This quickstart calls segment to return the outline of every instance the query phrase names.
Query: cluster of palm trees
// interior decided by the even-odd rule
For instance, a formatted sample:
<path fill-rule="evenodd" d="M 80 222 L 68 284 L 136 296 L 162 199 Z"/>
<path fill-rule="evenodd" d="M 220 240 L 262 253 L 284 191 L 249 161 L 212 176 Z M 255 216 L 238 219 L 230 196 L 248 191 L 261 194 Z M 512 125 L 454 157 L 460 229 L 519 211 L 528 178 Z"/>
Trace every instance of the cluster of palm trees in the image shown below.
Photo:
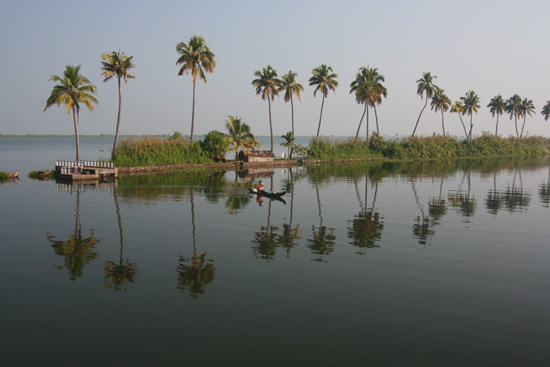
<path fill-rule="evenodd" d="M 63 76 L 53 75 L 49 80 L 57 83 L 46 102 L 45 110 L 54 105 L 65 105 L 69 115 L 72 111 L 76 141 L 76 159 L 79 160 L 78 122 L 80 107 L 79 103 L 84 103 L 91 112 L 98 103 L 94 95 L 98 91 L 87 78 L 80 74 L 80 66 L 67 65 Z M 412 135 L 415 135 L 421 116 L 431 99 L 431 110 L 441 111 L 443 136 L 446 136 L 444 114 L 449 108 L 451 113 L 458 113 L 467 139 L 472 139 L 473 114 L 478 112 L 480 99 L 472 89 L 453 104 L 443 89 L 434 84 L 436 76 L 424 71 L 422 78 L 417 81 L 417 94 L 426 101 L 418 117 Z M 283 91 L 285 102 L 291 102 L 292 135 L 287 134 L 288 140 L 294 139 L 294 110 L 293 99 L 294 95 L 301 101 L 301 94 L 304 90 L 303 86 L 296 81 L 297 74 L 291 70 L 279 79 L 276 70 L 269 65 L 261 70 L 255 70 L 252 84 L 262 99 L 268 101 L 271 144 L 271 151 L 273 151 L 273 128 L 271 110 L 271 102 Z M 216 65 L 215 56 L 210 50 L 203 37 L 194 34 L 187 43 L 181 42 L 176 45 L 176 50 L 179 55 L 176 64 L 181 66 L 177 75 L 191 74 L 193 79 L 193 98 L 190 141 L 193 142 L 194 133 L 196 88 L 197 77 L 206 83 L 206 73 L 212 73 Z M 369 135 L 369 108 L 373 108 L 376 120 L 376 133 L 380 135 L 376 105 L 382 104 L 382 99 L 387 97 L 387 90 L 382 84 L 385 80 L 376 68 L 361 67 L 350 87 L 350 93 L 354 94 L 358 104 L 365 104 L 354 141 L 357 141 L 362 122 L 366 114 L 367 142 Z M 516 134 L 520 139 L 523 135 L 526 118 L 535 114 L 535 108 L 532 100 L 515 95 L 505 101 L 500 94 L 493 98 L 487 106 L 492 114 L 497 119 L 495 132 L 497 136 L 499 116 L 506 112 L 515 122 Z M 119 101 L 115 139 L 112 152 L 114 157 L 119 134 L 121 111 L 121 81 L 135 78 L 129 71 L 136 66 L 132 62 L 133 56 L 126 56 L 121 50 L 102 54 L 101 59 L 104 82 L 117 77 Z M 332 67 L 322 64 L 312 70 L 312 76 L 309 80 L 309 85 L 314 87 L 314 97 L 319 91 L 322 95 L 322 99 L 316 138 L 319 138 L 325 100 L 331 90 L 335 93 L 338 86 L 338 75 L 334 73 Z M 550 101 L 547 101 L 541 112 L 547 121 L 550 116 Z M 465 114 L 470 117 L 470 125 L 468 130 L 462 118 Z M 517 120 L 523 118 L 523 125 L 519 131 Z M 235 118 L 229 117 L 230 125 Z M 244 131 L 244 135 L 251 133 Z"/>

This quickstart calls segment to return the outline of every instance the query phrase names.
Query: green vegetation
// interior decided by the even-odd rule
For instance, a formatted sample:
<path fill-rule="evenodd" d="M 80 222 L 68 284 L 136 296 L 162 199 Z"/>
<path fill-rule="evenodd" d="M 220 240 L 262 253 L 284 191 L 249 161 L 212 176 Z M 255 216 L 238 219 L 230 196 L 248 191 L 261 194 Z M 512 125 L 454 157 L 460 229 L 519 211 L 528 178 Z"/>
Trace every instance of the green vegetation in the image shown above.
<path fill-rule="evenodd" d="M 279 92 L 284 92 L 284 101 L 289 103 L 289 100 L 291 104 L 292 136 L 294 137 L 295 132 L 294 127 L 294 118 L 293 95 L 295 95 L 301 102 L 301 97 L 300 93 L 304 91 L 303 86 L 296 81 L 297 74 L 290 70 L 288 73 L 283 75 L 281 80 L 281 84 L 278 89 Z"/>
<path fill-rule="evenodd" d="M 45 111 L 50 107 L 56 104 L 57 106 L 66 105 L 67 113 L 73 112 L 73 119 L 75 132 L 76 146 L 76 160 L 79 160 L 79 146 L 78 123 L 80 107 L 79 103 L 85 103 L 90 112 L 94 110 L 93 103 L 98 104 L 97 99 L 92 95 L 97 93 L 96 87 L 92 85 L 88 79 L 79 73 L 81 65 L 75 66 L 67 65 L 62 78 L 56 75 L 52 75 L 50 81 L 58 82 L 54 87 L 49 97 L 46 102 Z"/>
<path fill-rule="evenodd" d="M 208 158 L 215 162 L 222 161 L 225 159 L 225 155 L 229 148 L 229 143 L 226 138 L 226 135 L 216 130 L 214 130 L 205 135 L 204 139 L 199 143 L 202 149 L 206 154 Z"/>
<path fill-rule="evenodd" d="M 106 82 L 115 76 L 117 77 L 118 87 L 118 94 L 119 98 L 118 105 L 118 110 L 116 132 L 112 151 L 112 155 L 115 155 L 119 134 L 121 112 L 121 103 L 122 99 L 121 94 L 121 80 L 123 77 L 126 84 L 128 78 L 136 78 L 128 71 L 136 66 L 132 62 L 133 56 L 127 56 L 119 51 L 117 52 L 113 51 L 110 53 L 105 53 L 101 56 L 102 62 L 102 72 L 101 76 L 105 78 L 103 82 Z"/>
<path fill-rule="evenodd" d="M 228 120 L 226 120 L 225 125 L 227 130 L 229 134 L 225 138 L 229 146 L 229 150 L 235 151 L 235 160 L 237 160 L 238 153 L 239 147 L 244 151 L 247 149 L 254 149 L 255 147 L 259 147 L 259 143 L 251 132 L 250 127 L 246 123 L 242 122 L 240 118 L 231 116 L 228 116 Z"/>
<path fill-rule="evenodd" d="M 9 177 L 8 173 L 3 171 L 0 171 L 0 182 L 4 182 L 8 181 Z"/>
<path fill-rule="evenodd" d="M 149 137 L 129 139 L 122 140 L 113 159 L 118 167 L 154 166 L 180 164 L 191 164 L 210 163 L 213 161 L 206 152 L 204 152 L 199 142 L 190 143 L 182 139 L 164 139 Z"/>

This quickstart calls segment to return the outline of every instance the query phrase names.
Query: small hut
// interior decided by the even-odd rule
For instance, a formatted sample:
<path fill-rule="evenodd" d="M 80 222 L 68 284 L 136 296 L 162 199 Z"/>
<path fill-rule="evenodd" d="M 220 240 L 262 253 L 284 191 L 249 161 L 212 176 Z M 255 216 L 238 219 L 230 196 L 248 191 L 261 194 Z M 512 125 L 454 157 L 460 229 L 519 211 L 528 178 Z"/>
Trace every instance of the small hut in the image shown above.
<path fill-rule="evenodd" d="M 240 151 L 238 155 L 238 159 L 239 161 L 255 163 L 268 162 L 274 162 L 274 156 L 273 152 L 269 151 L 255 150 L 250 150 L 248 151 Z"/>

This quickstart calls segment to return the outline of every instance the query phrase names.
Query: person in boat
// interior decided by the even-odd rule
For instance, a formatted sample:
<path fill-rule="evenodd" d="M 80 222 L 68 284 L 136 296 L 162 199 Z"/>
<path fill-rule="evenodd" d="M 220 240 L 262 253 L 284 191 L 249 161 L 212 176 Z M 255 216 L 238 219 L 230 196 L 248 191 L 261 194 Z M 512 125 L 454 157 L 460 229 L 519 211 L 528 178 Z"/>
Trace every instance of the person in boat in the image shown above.
<path fill-rule="evenodd" d="M 258 184 L 257 183 L 256 188 L 257 192 L 263 192 L 264 185 L 261 179 Z"/>

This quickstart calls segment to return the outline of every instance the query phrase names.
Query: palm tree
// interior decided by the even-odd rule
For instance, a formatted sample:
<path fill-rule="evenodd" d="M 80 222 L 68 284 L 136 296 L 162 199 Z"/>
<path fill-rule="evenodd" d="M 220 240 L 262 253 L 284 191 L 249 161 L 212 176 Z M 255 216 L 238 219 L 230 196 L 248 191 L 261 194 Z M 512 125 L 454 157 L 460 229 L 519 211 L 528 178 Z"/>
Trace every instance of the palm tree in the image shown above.
<path fill-rule="evenodd" d="M 296 73 L 290 71 L 282 76 L 281 84 L 278 89 L 279 93 L 280 92 L 284 91 L 284 101 L 286 102 L 290 101 L 291 105 L 292 132 L 293 137 L 295 133 L 294 124 L 293 94 L 294 96 L 295 94 L 300 101 L 301 99 L 300 93 L 304 91 L 304 89 L 302 85 L 296 82 Z"/>
<path fill-rule="evenodd" d="M 503 114 L 505 112 L 506 104 L 502 96 L 499 94 L 491 99 L 489 104 L 487 106 L 490 110 L 491 113 L 493 117 L 497 116 L 495 135 L 496 137 L 498 134 L 498 130 L 499 116 Z"/>
<path fill-rule="evenodd" d="M 319 90 L 323 96 L 322 102 L 319 123 L 316 138 L 318 141 L 321 126 L 322 116 L 323 111 L 324 101 L 328 94 L 329 90 L 332 90 L 335 94 L 335 90 L 338 85 L 336 79 L 338 75 L 334 73 L 332 67 L 323 64 L 312 70 L 313 76 L 309 80 L 309 86 L 316 86 L 314 93 L 314 97 Z"/>
<path fill-rule="evenodd" d="M 546 122 L 548 120 L 550 116 L 550 101 L 547 101 L 545 105 L 543 107 L 541 113 L 544 117 Z"/>
<path fill-rule="evenodd" d="M 269 113 L 270 135 L 271 137 L 271 152 L 273 152 L 273 131 L 272 124 L 271 103 L 274 99 L 274 97 L 279 95 L 279 89 L 281 85 L 281 80 L 277 78 L 277 72 L 269 65 L 261 70 L 254 71 L 254 75 L 258 78 L 252 81 L 252 85 L 256 88 L 256 94 L 261 96 L 262 99 L 268 101 Z"/>
<path fill-rule="evenodd" d="M 470 90 L 466 93 L 466 96 L 460 98 L 464 105 L 464 114 L 470 115 L 470 129 L 468 135 L 468 139 L 472 140 L 473 117 L 473 113 L 477 113 L 480 106 L 479 103 L 480 102 L 479 97 L 474 91 Z"/>
<path fill-rule="evenodd" d="M 535 111 L 535 107 L 532 100 L 528 100 L 527 98 L 524 98 L 521 103 L 520 108 L 520 112 L 524 119 L 520 135 L 520 138 L 522 138 L 525 124 L 527 115 L 531 116 L 536 113 Z"/>
<path fill-rule="evenodd" d="M 468 138 L 468 134 L 463 121 L 462 116 L 464 113 L 464 106 L 462 102 L 460 101 L 456 101 L 452 106 L 450 112 L 453 113 L 458 113 L 460 120 L 464 130 L 466 139 Z"/>
<path fill-rule="evenodd" d="M 97 99 L 92 95 L 97 93 L 96 87 L 92 85 L 88 79 L 79 73 L 81 65 L 76 66 L 67 65 L 65 70 L 63 76 L 52 75 L 49 80 L 58 83 L 54 87 L 46 103 L 44 111 L 55 104 L 60 105 L 66 105 L 68 115 L 73 111 L 73 119 L 75 132 L 76 146 L 76 160 L 79 161 L 79 145 L 78 124 L 80 108 L 79 103 L 85 103 L 91 113 L 94 108 L 93 104 L 98 104 Z"/>
<path fill-rule="evenodd" d="M 210 50 L 203 37 L 195 35 L 192 35 L 188 44 L 181 42 L 176 45 L 176 50 L 180 56 L 175 65 L 182 65 L 177 75 L 183 75 L 184 72 L 188 73 L 190 72 L 193 78 L 193 96 L 192 117 L 190 141 L 193 142 L 195 112 L 196 80 L 198 75 L 206 84 L 206 72 L 213 73 L 214 69 L 216 65 L 215 56 Z"/>
<path fill-rule="evenodd" d="M 519 137 L 519 131 L 517 125 L 517 119 L 520 113 L 521 98 L 519 95 L 515 94 L 510 98 L 506 101 L 506 105 L 505 109 L 506 113 L 510 114 L 510 119 L 514 118 L 517 137 Z"/>
<path fill-rule="evenodd" d="M 294 134 L 290 131 L 289 130 L 286 134 L 281 136 L 281 138 L 285 140 L 281 145 L 288 148 L 288 159 L 289 161 L 292 157 L 293 150 L 295 143 L 295 139 Z"/>
<path fill-rule="evenodd" d="M 436 111 L 440 110 L 442 115 L 442 120 L 443 138 L 446 134 L 445 132 L 444 119 L 444 114 L 449 108 L 451 104 L 451 101 L 448 96 L 446 96 L 443 89 L 437 88 L 436 92 L 432 99 L 431 105 L 431 109 Z"/>
<path fill-rule="evenodd" d="M 432 76 L 430 72 L 424 72 L 422 78 L 416 81 L 417 85 L 417 93 L 422 99 L 425 93 L 426 99 L 425 104 L 420 113 L 413 131 L 412 136 L 414 136 L 421 116 L 428 103 L 428 99 L 431 99 L 438 88 L 434 83 L 433 85 L 433 79 L 437 78 L 436 75 Z"/>
<path fill-rule="evenodd" d="M 225 121 L 225 125 L 227 130 L 229 134 L 226 138 L 231 146 L 229 149 L 235 151 L 235 158 L 237 161 L 239 146 L 244 152 L 247 149 L 252 149 L 259 145 L 259 143 L 251 132 L 249 126 L 245 123 L 241 121 L 239 117 L 228 116 L 228 120 Z"/>
<path fill-rule="evenodd" d="M 117 52 L 113 51 L 110 53 L 105 53 L 101 56 L 102 62 L 102 72 L 101 76 L 105 78 L 103 82 L 106 82 L 116 75 L 118 83 L 118 91 L 119 99 L 116 132 L 115 138 L 112 151 L 112 156 L 114 157 L 116 151 L 116 147 L 119 135 L 120 120 L 121 112 L 121 80 L 123 77 L 126 84 L 128 78 L 134 78 L 134 76 L 128 71 L 136 66 L 132 62 L 133 56 L 127 56 L 119 51 Z"/>
<path fill-rule="evenodd" d="M 369 126 L 369 120 L 368 107 L 373 107 L 375 113 L 377 129 L 377 133 L 379 136 L 379 128 L 376 110 L 376 104 L 380 104 L 382 101 L 382 97 L 387 97 L 387 89 L 380 83 L 386 80 L 379 74 L 376 68 L 362 67 L 357 74 L 355 80 L 350 85 L 350 93 L 355 93 L 357 103 L 361 104 L 365 103 L 365 108 L 359 124 L 355 139 L 356 144 L 362 121 L 366 112 L 367 118 L 367 136 L 366 140 L 368 144 Z"/>

